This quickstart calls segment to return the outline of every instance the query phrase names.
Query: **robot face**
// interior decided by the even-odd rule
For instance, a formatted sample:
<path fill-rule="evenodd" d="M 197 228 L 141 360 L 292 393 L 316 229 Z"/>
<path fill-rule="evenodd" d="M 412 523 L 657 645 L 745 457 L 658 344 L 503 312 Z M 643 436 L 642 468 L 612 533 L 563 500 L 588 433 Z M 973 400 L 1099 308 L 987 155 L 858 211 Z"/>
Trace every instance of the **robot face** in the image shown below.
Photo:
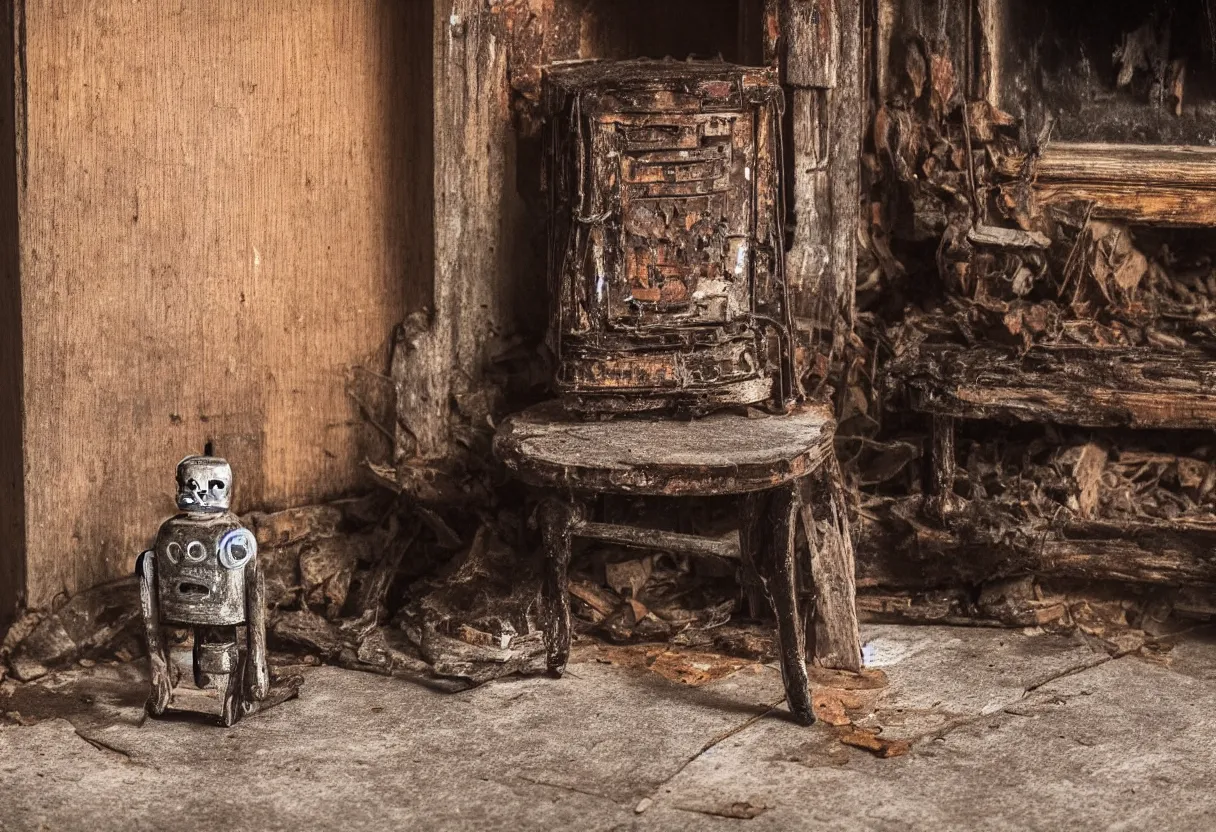
<path fill-rule="evenodd" d="M 192 456 L 182 460 L 177 466 L 177 505 L 180 510 L 191 512 L 219 512 L 229 510 L 232 479 L 231 468 L 226 460 L 216 457 Z"/>

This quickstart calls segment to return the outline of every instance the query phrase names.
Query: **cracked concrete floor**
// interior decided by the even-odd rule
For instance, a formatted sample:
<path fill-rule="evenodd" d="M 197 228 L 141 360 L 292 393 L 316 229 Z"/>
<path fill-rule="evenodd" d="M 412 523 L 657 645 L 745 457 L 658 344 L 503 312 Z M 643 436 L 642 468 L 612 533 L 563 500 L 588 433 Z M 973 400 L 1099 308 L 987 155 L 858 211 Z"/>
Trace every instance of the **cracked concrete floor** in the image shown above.
<path fill-rule="evenodd" d="M 1216 827 L 1216 795 L 1208 786 L 1216 763 L 1216 638 L 1201 634 L 1188 637 L 1155 662 L 1134 656 L 1112 659 L 1078 639 L 1055 635 L 961 628 L 870 626 L 864 633 L 871 662 L 890 679 L 859 724 L 882 725 L 882 736 L 913 741 L 906 755 L 885 760 L 839 742 L 837 730 L 824 724 L 802 729 L 783 718 L 779 672 L 756 664 L 700 687 L 684 687 L 644 667 L 607 662 L 615 653 L 595 645 L 579 650 L 566 678 L 505 680 L 459 694 L 442 694 L 410 682 L 329 668 L 307 669 L 302 697 L 226 730 L 192 720 L 141 721 L 142 678 L 139 666 L 107 665 L 65 673 L 19 688 L 3 707 L 42 721 L 0 728 L 0 830 L 112 830 L 443 829 L 920 829 L 1196 829 Z"/>

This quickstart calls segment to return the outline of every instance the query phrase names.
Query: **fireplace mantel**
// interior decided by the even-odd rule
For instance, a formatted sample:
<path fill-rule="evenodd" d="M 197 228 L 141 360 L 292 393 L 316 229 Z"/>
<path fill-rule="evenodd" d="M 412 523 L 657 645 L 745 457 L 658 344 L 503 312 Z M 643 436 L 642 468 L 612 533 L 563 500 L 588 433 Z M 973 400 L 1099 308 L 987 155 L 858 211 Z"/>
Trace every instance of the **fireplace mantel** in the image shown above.
<path fill-rule="evenodd" d="M 1216 226 L 1216 148 L 1185 145 L 1143 145 L 1088 143 L 1052 143 L 1036 157 L 1007 158 L 999 161 L 999 171 L 1006 176 L 1017 177 L 1030 174 L 1038 197 L 1047 203 L 1082 199 L 1094 203 L 1094 215 L 1133 222 L 1183 226 Z"/>

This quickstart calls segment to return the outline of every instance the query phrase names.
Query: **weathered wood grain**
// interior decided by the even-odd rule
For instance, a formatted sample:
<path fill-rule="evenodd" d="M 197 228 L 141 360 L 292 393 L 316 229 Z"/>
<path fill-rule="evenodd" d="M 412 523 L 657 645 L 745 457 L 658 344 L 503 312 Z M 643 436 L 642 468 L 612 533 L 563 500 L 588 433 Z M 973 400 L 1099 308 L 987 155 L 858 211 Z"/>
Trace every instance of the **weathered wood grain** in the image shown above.
<path fill-rule="evenodd" d="M 648 418 L 583 421 L 566 413 L 557 402 L 549 402 L 506 419 L 494 438 L 494 453 L 512 472 L 530 485 L 580 491 L 675 496 L 703 496 L 760 491 L 811 474 L 833 454 L 834 422 L 824 407 L 806 406 L 788 415 L 753 419 L 729 411 L 690 421 Z"/>
<path fill-rule="evenodd" d="M 907 387 L 914 409 L 946 416 L 1050 422 L 1093 427 L 1125 426 L 1139 428 L 1210 428 L 1216 425 L 1216 361 L 1201 352 L 1170 352 L 1139 348 L 1038 347 L 1020 356 L 1008 349 L 991 347 L 927 349 L 920 356 L 892 365 L 890 373 Z"/>
<path fill-rule="evenodd" d="M 783 26 L 787 44 L 785 82 L 794 87 L 831 89 L 837 86 L 842 46 L 838 5 L 850 4 L 850 0 L 785 0 Z"/>
<path fill-rule="evenodd" d="M 863 85 L 866 74 L 862 66 L 861 29 L 861 0 L 836 0 L 837 24 L 840 40 L 838 84 L 828 95 L 829 129 L 829 178 L 831 190 L 831 227 L 830 274 L 832 278 L 830 295 L 836 328 L 841 334 L 851 332 L 854 325 L 856 296 L 857 231 L 860 218 L 860 163 L 863 128 L 863 115 L 866 111 Z"/>
<path fill-rule="evenodd" d="M 787 260 L 787 273 L 793 294 L 793 305 L 796 315 L 814 320 L 821 327 L 842 332 L 852 327 L 856 278 L 856 232 L 860 210 L 859 177 L 862 130 L 863 82 L 860 0 L 785 0 L 782 18 L 787 54 L 784 80 L 791 88 L 794 232 Z"/>
<path fill-rule="evenodd" d="M 513 151 L 507 57 L 506 19 L 480 0 L 441 0 L 434 5 L 433 32 L 434 252 L 431 294 L 425 309 L 412 315 L 393 359 L 398 404 L 396 460 L 401 482 L 409 481 L 409 467 L 420 461 L 440 460 L 449 455 L 454 398 L 477 388 L 500 321 L 506 319 L 501 303 L 509 290 L 513 244 L 509 160 Z"/>
<path fill-rule="evenodd" d="M 811 552 L 811 571 L 816 595 L 813 657 L 818 666 L 858 673 L 862 670 L 861 644 L 856 609 L 855 559 L 844 482 L 838 463 L 833 455 L 815 475 L 803 481 L 801 519 Z"/>
<path fill-rule="evenodd" d="M 35 607 L 131 570 L 132 562 L 171 505 L 165 501 L 164 467 L 212 442 L 238 471 L 238 510 L 324 501 L 361 485 L 360 461 L 390 453 L 346 392 L 352 366 L 385 371 L 393 327 L 403 318 L 430 248 L 410 173 L 426 156 L 416 128 L 427 124 L 427 105 L 414 99 L 430 72 L 427 3 L 261 0 L 197 3 L 28 0 L 14 5 L 24 20 L 14 53 L 21 67 L 19 141 L 18 166 L 24 434 L 5 432 L 4 469 L 24 453 L 28 602 Z M 9 522 L 0 560 L 7 563 L 0 593 L 9 596 L 14 527 Z M 12 375 L 15 356 L 6 349 L 1 373 Z M 9 268 L 4 284 L 8 293 L 18 276 Z M 4 507 L 16 492 L 6 476 Z"/>
<path fill-rule="evenodd" d="M 1007 176 L 1022 176 L 1028 163 L 1038 197 L 1047 203 L 1080 199 L 1095 202 L 1094 216 L 1171 225 L 1216 225 L 1216 149 L 1198 146 L 1077 143 L 1055 143 L 1045 148 L 1040 157 L 1028 162 L 1023 158 L 1005 158 L 1000 160 L 998 171 Z"/>
<path fill-rule="evenodd" d="M 793 177 L 793 210 L 794 222 L 792 239 L 786 261 L 786 270 L 797 315 L 814 319 L 818 323 L 831 316 L 835 306 L 824 298 L 824 281 L 831 255 L 832 205 L 829 171 L 826 91 L 821 89 L 794 88 L 791 93 Z"/>

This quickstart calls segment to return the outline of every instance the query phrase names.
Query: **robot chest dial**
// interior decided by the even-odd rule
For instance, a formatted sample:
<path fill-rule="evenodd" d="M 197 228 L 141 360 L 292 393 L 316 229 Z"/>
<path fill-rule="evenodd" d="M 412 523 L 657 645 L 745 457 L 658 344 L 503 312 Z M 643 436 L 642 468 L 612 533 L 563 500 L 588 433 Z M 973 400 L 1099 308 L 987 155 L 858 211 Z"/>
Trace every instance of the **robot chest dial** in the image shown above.
<path fill-rule="evenodd" d="M 192 571 L 192 567 L 204 570 L 213 570 L 217 568 L 236 570 L 243 568 L 256 554 L 256 540 L 250 531 L 240 527 L 219 531 L 207 527 L 192 529 L 184 525 L 173 528 L 163 541 L 158 542 L 158 555 L 183 571 Z"/>

